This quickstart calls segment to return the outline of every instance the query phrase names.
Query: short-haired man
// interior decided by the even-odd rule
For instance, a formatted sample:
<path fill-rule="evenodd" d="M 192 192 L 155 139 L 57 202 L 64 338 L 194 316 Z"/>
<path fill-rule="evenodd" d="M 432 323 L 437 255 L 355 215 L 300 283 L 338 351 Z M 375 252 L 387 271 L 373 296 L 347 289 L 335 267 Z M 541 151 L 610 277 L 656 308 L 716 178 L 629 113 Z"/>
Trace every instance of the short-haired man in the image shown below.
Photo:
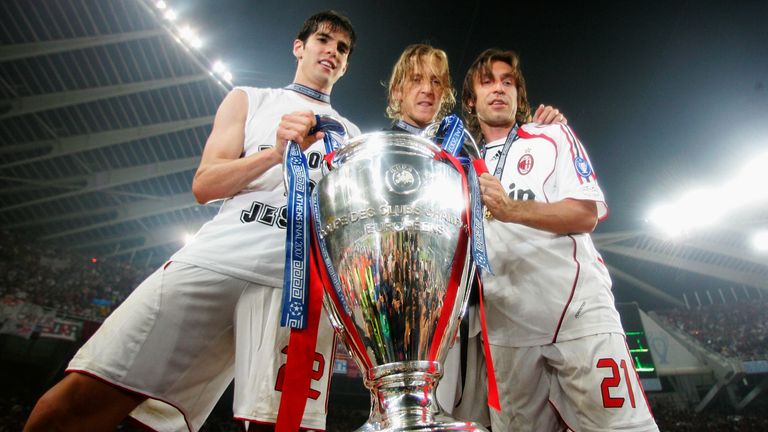
<path fill-rule="evenodd" d="M 514 52 L 491 49 L 480 54 L 466 74 L 462 97 L 462 107 L 469 128 L 482 135 L 485 146 L 485 160 L 490 172 L 479 177 L 482 197 L 490 216 L 485 228 L 490 262 L 495 274 L 483 277 L 489 339 L 501 400 L 501 413 L 491 410 L 493 431 L 617 430 L 658 431 L 625 342 L 624 334 L 611 290 L 611 281 L 606 267 L 589 236 L 599 220 L 607 216 L 607 206 L 585 149 L 568 126 L 530 124 L 530 109 L 518 57 Z"/>
<path fill-rule="evenodd" d="M 106 321 L 70 362 L 67 376 L 41 398 L 32 413 L 24 430 L 60 430 L 77 431 L 112 430 L 128 415 L 158 431 L 198 431 L 231 380 L 235 377 L 234 416 L 250 425 L 250 430 L 269 428 L 275 423 L 281 396 L 281 371 L 290 330 L 279 326 L 282 291 L 285 240 L 286 202 L 282 170 L 283 154 L 288 140 L 298 143 L 310 161 L 323 159 L 322 131 L 309 135 L 317 114 L 340 115 L 330 106 L 330 93 L 336 81 L 344 74 L 357 37 L 348 19 L 330 10 L 313 15 L 306 21 L 292 45 L 297 64 L 293 83 L 283 89 L 235 88 L 220 105 L 191 188 L 200 203 L 224 199 L 218 214 L 200 229 L 193 240 L 171 257 L 170 261 L 146 279 Z M 322 376 L 315 376 L 301 427 L 311 429 L 324 429 L 329 375 L 332 367 L 333 337 L 330 325 L 321 325 L 316 349 Z M 319 164 L 310 163 L 310 177 L 317 181 L 320 176 Z M 351 134 L 359 134 L 357 127 L 342 118 Z"/>

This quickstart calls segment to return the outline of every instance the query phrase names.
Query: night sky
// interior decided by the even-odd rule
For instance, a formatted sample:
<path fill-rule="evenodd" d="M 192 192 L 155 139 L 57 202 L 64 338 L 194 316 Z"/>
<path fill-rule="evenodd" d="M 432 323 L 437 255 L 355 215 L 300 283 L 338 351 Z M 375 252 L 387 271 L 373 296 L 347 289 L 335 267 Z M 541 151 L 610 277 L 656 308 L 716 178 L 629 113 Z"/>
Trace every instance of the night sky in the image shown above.
<path fill-rule="evenodd" d="M 334 9 L 346 14 L 353 22 L 359 37 L 347 74 L 336 84 L 333 94 L 333 106 L 367 132 L 377 130 L 389 123 L 384 114 L 386 95 L 384 84 L 401 50 L 410 43 L 427 42 L 448 52 L 454 83 L 459 88 L 469 63 L 486 47 L 513 49 L 521 55 L 531 103 L 553 104 L 565 112 L 572 127 L 587 147 L 611 209 L 611 216 L 598 227 L 598 232 L 643 228 L 649 208 L 693 185 L 710 186 L 742 165 L 745 159 L 768 146 L 768 2 L 657 2 L 618 1 L 557 5 L 547 2 L 468 3 L 450 8 L 447 2 L 394 1 L 386 2 L 339 1 L 335 2 L 297 1 L 190 0 L 172 3 L 183 20 L 188 19 L 205 37 L 205 54 L 212 59 L 220 58 L 231 67 L 237 85 L 280 87 L 291 81 L 295 68 L 290 44 L 304 19 L 318 10 Z"/>

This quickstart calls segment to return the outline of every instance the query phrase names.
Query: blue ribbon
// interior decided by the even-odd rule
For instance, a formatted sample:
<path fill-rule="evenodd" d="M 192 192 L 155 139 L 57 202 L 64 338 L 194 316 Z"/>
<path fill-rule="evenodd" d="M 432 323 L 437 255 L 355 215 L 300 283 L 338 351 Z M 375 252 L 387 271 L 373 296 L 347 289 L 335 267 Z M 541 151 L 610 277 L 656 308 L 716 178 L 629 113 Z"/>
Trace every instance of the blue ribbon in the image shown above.
<path fill-rule="evenodd" d="M 299 145 L 290 140 L 286 155 L 285 166 L 288 182 L 287 225 L 286 248 L 283 288 L 283 302 L 281 314 L 281 326 L 301 329 L 306 326 L 307 318 L 307 290 L 309 259 L 309 240 L 307 236 L 307 231 L 309 215 L 309 204 L 307 199 L 309 195 L 309 170 L 307 160 Z"/>
<path fill-rule="evenodd" d="M 470 162 L 469 167 L 470 203 L 471 209 L 471 225 L 472 229 L 471 248 L 473 260 L 477 266 L 493 275 L 494 274 L 491 268 L 487 253 L 484 232 L 483 214 L 480 190 L 478 177 L 474 166 Z"/>
<path fill-rule="evenodd" d="M 462 148 L 464 140 L 464 129 L 463 124 L 457 115 L 453 114 L 448 116 L 447 116 L 442 120 L 438 129 L 437 136 L 443 136 L 442 146 L 443 150 L 455 157 L 457 157 Z"/>
<path fill-rule="evenodd" d="M 464 166 L 469 170 L 468 179 L 470 190 L 470 223 L 472 235 L 471 242 L 471 249 L 472 259 L 479 268 L 493 274 L 488 257 L 487 252 L 484 231 L 482 203 L 481 198 L 478 176 L 470 160 L 459 155 L 462 149 L 464 141 L 464 125 L 457 115 L 449 115 L 442 120 L 435 138 L 442 136 L 442 147 L 444 151 L 459 159 Z"/>
<path fill-rule="evenodd" d="M 312 99 L 329 104 L 331 104 L 330 95 L 319 91 L 298 83 L 291 83 L 284 88 L 304 95 Z"/>
<path fill-rule="evenodd" d="M 297 142 L 289 141 L 285 157 L 284 166 L 287 182 L 287 223 L 285 261 L 281 318 L 281 326 L 299 329 L 305 328 L 307 323 L 308 305 L 309 243 L 309 225 L 311 205 L 310 200 L 310 182 L 308 161 Z M 340 147 L 340 138 L 345 137 L 346 131 L 343 125 L 331 117 L 316 115 L 316 126 L 309 131 L 310 135 L 320 131 L 324 132 L 324 143 L 326 152 L 334 151 Z"/>

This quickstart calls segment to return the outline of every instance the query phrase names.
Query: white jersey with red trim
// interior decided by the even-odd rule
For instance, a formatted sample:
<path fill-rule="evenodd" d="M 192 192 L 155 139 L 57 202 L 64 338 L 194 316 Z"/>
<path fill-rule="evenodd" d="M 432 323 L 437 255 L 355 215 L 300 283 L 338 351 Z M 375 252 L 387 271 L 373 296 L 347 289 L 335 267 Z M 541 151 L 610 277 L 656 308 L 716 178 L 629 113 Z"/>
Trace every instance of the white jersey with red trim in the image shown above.
<path fill-rule="evenodd" d="M 282 287 L 285 255 L 286 211 L 287 202 L 282 165 L 275 165 L 235 196 L 224 200 L 217 215 L 210 221 L 203 225 L 191 241 L 170 258 L 171 260 L 191 264 L 244 280 L 275 287 Z M 277 128 L 282 116 L 287 113 L 309 109 L 317 114 L 331 115 L 343 122 L 350 137 L 360 135 L 359 128 L 338 114 L 330 105 L 309 100 L 290 90 L 237 87 L 237 90 L 245 92 L 248 98 L 248 112 L 245 127 L 244 157 L 274 146 Z M 310 177 L 313 183 L 321 178 L 321 162 L 325 152 L 323 141 L 318 141 L 305 151 L 308 160 Z"/>
<path fill-rule="evenodd" d="M 497 240 L 487 242 L 488 254 L 495 276 L 483 274 L 490 344 L 511 347 L 542 345 L 581 337 L 592 334 L 623 331 L 614 303 L 608 271 L 588 234 L 559 235 L 517 224 L 491 220 L 486 223 L 486 237 Z M 504 139 L 487 144 L 485 158 L 490 173 L 496 173 L 511 198 L 521 200 L 533 200 L 550 203 L 569 198 L 596 201 L 600 220 L 607 215 L 607 207 L 588 156 L 582 145 L 569 128 L 562 124 L 547 125 L 527 124 L 518 129 L 518 139 L 506 147 Z"/>

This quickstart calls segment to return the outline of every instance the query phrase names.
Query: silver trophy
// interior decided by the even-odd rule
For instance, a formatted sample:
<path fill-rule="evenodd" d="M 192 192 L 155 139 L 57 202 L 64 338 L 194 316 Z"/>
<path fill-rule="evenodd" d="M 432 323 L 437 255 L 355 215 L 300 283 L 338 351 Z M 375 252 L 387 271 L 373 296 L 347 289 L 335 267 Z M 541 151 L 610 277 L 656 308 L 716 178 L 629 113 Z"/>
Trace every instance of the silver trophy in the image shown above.
<path fill-rule="evenodd" d="M 459 171 L 451 164 L 437 157 L 441 149 L 426 138 L 403 133 L 379 132 L 356 137 L 336 152 L 332 170 L 315 187 L 312 195 L 315 231 L 331 285 L 326 287 L 325 305 L 333 324 L 363 373 L 365 386 L 370 390 L 372 404 L 370 418 L 358 431 L 486 431 L 481 425 L 453 420 L 437 404 L 435 389 L 442 374 L 442 364 L 453 340 L 466 303 L 467 286 L 458 284 L 452 306 L 449 283 L 466 266 L 467 245 L 464 215 L 466 199 Z"/>

